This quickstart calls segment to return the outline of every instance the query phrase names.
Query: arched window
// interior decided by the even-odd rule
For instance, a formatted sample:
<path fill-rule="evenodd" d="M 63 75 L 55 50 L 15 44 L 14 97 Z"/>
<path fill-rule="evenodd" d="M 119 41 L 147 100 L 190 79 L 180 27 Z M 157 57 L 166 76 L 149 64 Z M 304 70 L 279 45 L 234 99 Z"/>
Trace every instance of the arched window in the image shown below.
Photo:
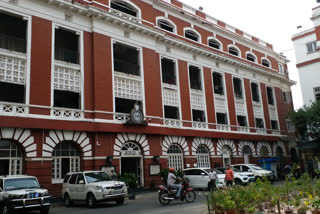
<path fill-rule="evenodd" d="M 157 22 L 157 26 L 162 29 L 170 32 L 174 33 L 175 29 L 174 25 L 172 24 L 168 21 L 163 19 L 159 19 Z"/>
<path fill-rule="evenodd" d="M 262 65 L 269 68 L 270 66 L 270 62 L 266 59 L 262 59 Z"/>
<path fill-rule="evenodd" d="M 299 162 L 299 158 L 297 152 L 298 151 L 294 148 L 292 148 L 290 149 L 291 161 L 294 163 L 298 163 Z"/>
<path fill-rule="evenodd" d="M 224 145 L 222 149 L 223 164 L 225 168 L 226 167 L 228 166 L 226 165 L 231 165 L 231 159 L 232 151 L 230 147 L 226 145 Z"/>
<path fill-rule="evenodd" d="M 221 49 L 221 45 L 218 41 L 214 39 L 210 39 L 208 42 L 208 45 L 213 48 L 217 49 Z"/>
<path fill-rule="evenodd" d="M 231 54 L 235 56 L 239 56 L 239 50 L 236 48 L 231 46 L 230 48 L 229 46 L 228 52 Z"/>
<path fill-rule="evenodd" d="M 174 144 L 169 147 L 167 152 L 168 158 L 168 167 L 171 168 L 175 168 L 177 170 L 183 170 L 183 154 L 182 150 L 178 145 Z"/>
<path fill-rule="evenodd" d="M 242 154 L 244 158 L 244 162 L 245 164 L 249 164 L 250 160 L 250 156 L 252 155 L 252 151 L 250 147 L 246 145 L 242 148 Z"/>
<path fill-rule="evenodd" d="M 191 30 L 185 30 L 185 37 L 194 41 L 199 42 L 199 36 L 195 31 Z"/>
<path fill-rule="evenodd" d="M 268 154 L 268 150 L 266 146 L 261 146 L 260 151 L 260 155 L 261 157 L 265 157 L 268 156 L 269 152 Z"/>
<path fill-rule="evenodd" d="M 252 54 L 251 53 L 247 53 L 246 55 L 246 59 L 249 61 L 254 62 L 256 62 L 256 57 Z"/>
<path fill-rule="evenodd" d="M 58 183 L 62 182 L 62 180 L 68 172 L 73 172 L 80 171 L 80 151 L 74 146 L 72 142 L 66 141 L 59 143 L 54 149 L 52 155 L 53 160 L 52 161 L 52 182 L 54 183 Z"/>
<path fill-rule="evenodd" d="M 209 151 L 205 145 L 199 145 L 196 151 L 197 157 L 197 167 L 202 168 L 202 167 L 205 168 L 210 168 L 210 164 Z"/>
<path fill-rule="evenodd" d="M 112 9 L 114 9 L 122 12 L 135 17 L 138 17 L 138 13 L 137 9 L 133 7 L 133 6 L 129 4 L 124 1 L 117 0 L 113 0 L 110 5 Z"/>
<path fill-rule="evenodd" d="M 21 174 L 22 172 L 23 155 L 19 147 L 14 143 L 10 141 L 4 140 L 0 140 L 0 175 L 14 175 Z"/>
<path fill-rule="evenodd" d="M 282 167 L 283 165 L 284 158 L 283 153 L 284 153 L 281 147 L 277 147 L 276 150 L 276 157 L 279 158 L 279 161 L 277 165 L 279 166 L 277 167 Z"/>

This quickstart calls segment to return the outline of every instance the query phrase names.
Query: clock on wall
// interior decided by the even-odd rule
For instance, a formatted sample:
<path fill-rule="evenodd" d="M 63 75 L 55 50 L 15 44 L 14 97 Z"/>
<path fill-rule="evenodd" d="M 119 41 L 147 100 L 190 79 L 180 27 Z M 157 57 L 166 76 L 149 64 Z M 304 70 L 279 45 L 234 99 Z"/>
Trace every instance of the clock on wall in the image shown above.
<path fill-rule="evenodd" d="M 136 104 L 135 102 L 134 107 L 131 111 L 130 118 L 125 124 L 134 125 L 147 125 L 147 123 L 144 119 L 144 115 L 142 111 L 140 110 L 140 106 L 137 102 Z"/>

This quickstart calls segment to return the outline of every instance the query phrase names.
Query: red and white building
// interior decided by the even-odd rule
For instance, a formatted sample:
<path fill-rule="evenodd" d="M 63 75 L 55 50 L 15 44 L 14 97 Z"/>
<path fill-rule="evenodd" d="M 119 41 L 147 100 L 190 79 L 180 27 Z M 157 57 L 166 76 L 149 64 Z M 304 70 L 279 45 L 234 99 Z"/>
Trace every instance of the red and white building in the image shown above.
<path fill-rule="evenodd" d="M 287 112 L 292 109 L 290 86 L 295 83 L 288 78 L 286 58 L 274 51 L 272 45 L 176 0 L 0 0 L 0 174 L 29 174 L 37 176 L 42 184 L 53 193 L 59 193 L 63 176 L 69 171 L 97 170 L 114 166 L 119 173 L 133 172 L 138 176 L 140 186 L 149 186 L 160 182 L 159 176 L 154 176 L 160 164 L 161 169 L 172 167 L 179 169 L 190 167 L 211 167 L 240 163 L 256 163 L 260 160 L 279 160 L 271 164 L 272 170 L 297 156 L 293 131 L 286 118 Z M 145 120 L 142 124 L 127 123 L 135 103 L 139 104 Z"/>

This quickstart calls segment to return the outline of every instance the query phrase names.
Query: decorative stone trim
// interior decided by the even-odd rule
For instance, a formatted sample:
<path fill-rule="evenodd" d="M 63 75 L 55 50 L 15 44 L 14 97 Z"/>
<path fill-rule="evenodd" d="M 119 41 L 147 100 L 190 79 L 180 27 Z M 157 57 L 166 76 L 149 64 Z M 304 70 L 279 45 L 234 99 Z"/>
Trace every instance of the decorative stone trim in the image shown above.
<path fill-rule="evenodd" d="M 276 154 L 276 150 L 279 146 L 283 151 L 283 154 L 284 156 L 287 155 L 287 152 L 283 142 L 281 141 L 279 141 L 273 144 L 273 153 L 274 157 Z"/>
<path fill-rule="evenodd" d="M 34 141 L 34 137 L 30 135 L 32 134 L 31 133 L 29 129 L 15 128 L 1 128 L 0 131 L 0 139 L 11 140 L 13 140 L 20 143 L 23 148 L 27 158 L 36 157 L 37 155 L 37 145 Z"/>
<path fill-rule="evenodd" d="M 242 155 L 242 151 L 245 146 L 246 146 L 250 147 L 253 156 L 257 154 L 256 150 L 253 144 L 253 142 L 247 141 L 240 141 L 238 147 L 238 153 L 241 157 Z"/>
<path fill-rule="evenodd" d="M 262 146 L 265 146 L 267 148 L 268 152 L 268 156 L 271 156 L 272 155 L 271 150 L 272 152 L 270 144 L 267 142 L 258 142 L 257 149 L 257 155 L 260 156 L 261 156 L 261 150 Z"/>
<path fill-rule="evenodd" d="M 180 145 L 183 150 L 185 156 L 186 155 L 190 155 L 189 148 L 185 139 L 185 137 L 177 136 L 165 136 L 163 140 L 161 145 L 162 147 L 162 153 L 165 157 L 167 155 L 167 151 L 169 147 L 173 144 L 177 144 Z"/>
<path fill-rule="evenodd" d="M 148 142 L 147 138 L 146 140 L 146 135 L 134 133 L 119 133 L 118 132 L 117 137 L 115 140 L 114 149 L 114 153 L 113 151 L 114 156 L 119 156 L 122 154 L 120 153 L 123 146 L 126 142 L 133 142 L 139 144 L 141 149 L 142 147 L 143 155 L 146 156 L 150 155 L 150 148 Z"/>
<path fill-rule="evenodd" d="M 91 157 L 92 155 L 92 145 L 90 144 L 90 140 L 87 136 L 86 132 L 73 131 L 63 130 L 51 130 L 49 133 L 49 137 L 46 137 L 45 143 L 43 145 L 42 157 L 52 157 L 52 153 L 56 145 L 64 141 L 72 141 L 78 144 L 79 145 L 84 157 Z"/>
<path fill-rule="evenodd" d="M 192 155 L 197 155 L 196 153 L 197 149 L 201 144 L 206 146 L 208 148 L 209 152 L 210 155 L 213 156 L 215 155 L 214 148 L 213 144 L 210 138 L 194 138 L 192 144 Z"/>
<path fill-rule="evenodd" d="M 298 151 L 296 147 L 297 145 L 295 142 L 291 141 L 290 143 L 289 141 L 288 147 L 289 151 L 288 149 L 288 155 L 291 155 L 291 151 L 290 153 L 291 149 L 295 149 L 298 155 Z"/>
<path fill-rule="evenodd" d="M 217 149 L 217 153 L 218 155 L 222 155 L 223 153 L 223 148 L 224 146 L 228 146 L 231 150 L 233 156 L 234 156 L 238 155 L 236 153 L 236 148 L 234 143 L 233 140 L 225 139 L 220 139 L 218 140 Z"/>

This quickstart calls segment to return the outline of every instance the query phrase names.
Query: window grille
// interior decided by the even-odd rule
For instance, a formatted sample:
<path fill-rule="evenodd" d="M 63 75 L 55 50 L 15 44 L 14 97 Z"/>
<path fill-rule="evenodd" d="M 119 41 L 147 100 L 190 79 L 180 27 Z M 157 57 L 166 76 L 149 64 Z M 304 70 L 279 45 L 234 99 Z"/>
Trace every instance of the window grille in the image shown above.
<path fill-rule="evenodd" d="M 22 170 L 23 156 L 21 151 L 18 146 L 14 143 L 10 141 L 5 140 L 1 140 L 0 143 L 0 161 L 5 160 L 5 162 L 9 164 L 7 165 L 2 165 L 2 169 L 0 169 L 0 173 L 2 174 L 9 175 L 15 175 L 22 174 Z"/>
<path fill-rule="evenodd" d="M 167 152 L 168 158 L 168 166 L 169 168 L 173 168 L 177 170 L 183 170 L 183 154 L 181 148 L 177 145 L 174 144 L 169 147 Z"/>
<path fill-rule="evenodd" d="M 239 51 L 234 47 L 229 47 L 229 53 L 235 56 L 239 56 Z"/>
<path fill-rule="evenodd" d="M 315 99 L 319 101 L 320 101 L 320 87 L 315 87 L 314 90 Z"/>
<path fill-rule="evenodd" d="M 81 89 L 81 77 L 80 70 L 75 69 L 65 66 L 55 65 L 54 70 L 54 89 L 59 90 L 77 92 L 75 93 L 80 93 Z"/>
<path fill-rule="evenodd" d="M 246 145 L 246 146 L 243 147 L 242 151 L 242 155 L 252 155 L 252 151 L 250 147 Z"/>
<path fill-rule="evenodd" d="M 263 146 L 261 146 L 260 151 L 260 156 L 263 157 L 264 157 L 268 156 L 268 152 L 269 154 L 267 147 Z"/>
<path fill-rule="evenodd" d="M 73 146 L 71 142 L 67 142 L 65 141 L 63 142 L 58 144 L 54 149 L 52 155 L 53 158 L 52 163 L 52 180 L 54 183 L 58 183 L 62 182 L 62 180 L 68 172 L 75 172 L 80 171 L 80 152 Z"/>
<path fill-rule="evenodd" d="M 26 61 L 25 59 L 19 59 L 19 58 L 0 55 L 0 81 L 10 83 L 22 85 L 26 84 L 25 83 Z"/>
<path fill-rule="evenodd" d="M 315 51 L 316 49 L 316 41 L 312 42 L 306 44 L 307 48 L 307 53 L 310 53 Z"/>
<path fill-rule="evenodd" d="M 212 47 L 216 49 L 220 49 L 220 43 L 218 41 L 214 40 L 210 40 L 208 43 L 210 47 Z"/>
<path fill-rule="evenodd" d="M 197 156 L 197 167 L 202 168 L 210 168 L 210 164 L 209 151 L 206 146 L 202 145 L 199 145 L 196 152 Z"/>
<path fill-rule="evenodd" d="M 246 55 L 247 60 L 252 61 L 250 62 L 255 62 L 256 60 L 255 56 L 254 55 L 249 53 L 249 54 Z"/>
<path fill-rule="evenodd" d="M 268 60 L 264 59 L 262 61 L 262 65 L 266 67 L 270 67 L 270 62 Z"/>
<path fill-rule="evenodd" d="M 142 92 L 142 85 L 141 78 L 139 77 L 127 77 L 118 72 L 115 72 L 114 83 L 115 97 L 134 100 L 141 100 L 143 99 Z"/>
<path fill-rule="evenodd" d="M 190 30 L 186 30 L 185 33 L 185 37 L 194 41 L 198 42 L 199 40 L 199 36 L 194 32 Z"/>
<path fill-rule="evenodd" d="M 167 21 L 165 20 L 159 20 L 157 24 L 158 24 L 158 28 L 159 26 L 160 28 L 170 32 L 174 32 L 174 26 Z"/>
<path fill-rule="evenodd" d="M 163 87 L 163 96 L 164 102 L 163 100 L 164 105 L 179 107 L 178 91 L 176 89 L 168 88 Z"/>

